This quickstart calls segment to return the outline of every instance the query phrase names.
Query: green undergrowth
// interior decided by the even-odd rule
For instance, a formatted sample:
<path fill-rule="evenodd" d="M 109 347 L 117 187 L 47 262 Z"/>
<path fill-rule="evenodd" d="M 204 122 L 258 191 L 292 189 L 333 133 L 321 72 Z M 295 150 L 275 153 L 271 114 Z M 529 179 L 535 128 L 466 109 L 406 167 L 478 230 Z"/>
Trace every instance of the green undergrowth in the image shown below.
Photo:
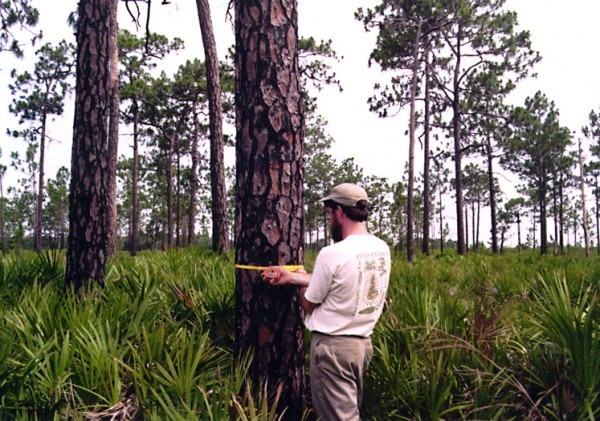
<path fill-rule="evenodd" d="M 121 253 L 107 266 L 106 287 L 76 295 L 64 285 L 64 254 L 54 251 L 6 255 L 0 262 L 0 415 L 1 419 L 154 419 L 271 420 L 279 416 L 264 392 L 253 390 L 247 376 L 252 355 L 234 357 L 235 284 L 233 259 L 197 249 L 143 252 L 134 258 Z M 386 308 L 373 336 L 375 353 L 367 374 L 363 410 L 364 420 L 479 419 L 550 419 L 587 420 L 600 416 L 600 261 L 598 257 L 542 256 L 529 252 L 496 256 L 485 254 L 422 256 L 409 265 L 400 255 L 394 258 Z M 314 254 L 308 255 L 306 267 L 311 269 Z"/>

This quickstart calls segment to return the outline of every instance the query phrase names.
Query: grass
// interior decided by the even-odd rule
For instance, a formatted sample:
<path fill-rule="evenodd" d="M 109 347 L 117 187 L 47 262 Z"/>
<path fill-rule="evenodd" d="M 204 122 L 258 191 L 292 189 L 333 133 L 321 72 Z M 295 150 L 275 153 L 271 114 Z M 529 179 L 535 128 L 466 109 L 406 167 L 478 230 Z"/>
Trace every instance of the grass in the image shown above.
<path fill-rule="evenodd" d="M 281 417 L 265 390 L 254 390 L 246 380 L 252 356 L 233 357 L 234 295 L 234 270 L 230 258 L 198 249 L 140 253 L 136 258 L 118 254 L 107 269 L 107 288 L 76 296 L 64 286 L 64 256 L 57 252 L 9 254 L 0 260 L 0 416 L 4 419 L 101 419 L 105 416 L 184 420 L 193 419 L 275 420 Z M 363 411 L 365 419 L 381 420 L 460 419 L 593 419 L 600 415 L 600 294 L 600 267 L 598 258 L 571 256 L 538 256 L 532 252 L 499 256 L 478 254 L 419 257 L 412 265 L 394 257 L 386 308 L 373 336 L 375 354 L 367 374 Z M 310 268 L 313 254 L 306 265 Z"/>

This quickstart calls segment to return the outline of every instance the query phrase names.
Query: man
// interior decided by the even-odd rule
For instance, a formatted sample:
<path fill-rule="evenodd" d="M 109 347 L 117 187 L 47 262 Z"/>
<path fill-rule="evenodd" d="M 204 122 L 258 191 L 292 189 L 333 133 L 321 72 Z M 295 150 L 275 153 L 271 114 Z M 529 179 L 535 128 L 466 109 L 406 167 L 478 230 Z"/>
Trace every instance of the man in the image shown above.
<path fill-rule="evenodd" d="M 381 315 L 389 280 L 391 261 L 388 244 L 367 232 L 366 222 L 368 215 L 368 198 L 364 189 L 354 184 L 344 183 L 335 187 L 330 194 L 321 200 L 329 213 L 332 238 L 336 243 L 323 248 L 317 256 L 312 274 L 304 272 L 291 272 L 282 267 L 272 268 L 279 276 L 275 278 L 263 277 L 273 285 L 293 285 L 299 287 L 302 307 L 307 314 L 305 324 L 312 333 L 310 356 L 310 377 L 313 405 L 318 416 L 323 420 L 359 420 L 363 386 L 363 376 L 370 362 L 373 351 L 370 336 L 377 321 Z"/>

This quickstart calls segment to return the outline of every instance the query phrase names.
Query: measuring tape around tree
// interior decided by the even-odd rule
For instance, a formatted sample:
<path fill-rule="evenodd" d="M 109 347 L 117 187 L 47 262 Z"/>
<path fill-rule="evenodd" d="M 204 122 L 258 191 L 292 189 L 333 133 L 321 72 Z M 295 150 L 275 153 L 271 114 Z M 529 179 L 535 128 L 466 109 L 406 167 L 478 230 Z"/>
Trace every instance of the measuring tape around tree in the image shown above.
<path fill-rule="evenodd" d="M 301 269 L 305 269 L 303 265 L 288 265 L 266 266 L 262 266 L 246 265 L 236 264 L 235 268 L 239 269 L 254 270 L 262 271 L 263 276 L 270 279 L 274 279 L 278 278 L 282 273 L 276 267 L 281 267 L 293 272 Z"/>

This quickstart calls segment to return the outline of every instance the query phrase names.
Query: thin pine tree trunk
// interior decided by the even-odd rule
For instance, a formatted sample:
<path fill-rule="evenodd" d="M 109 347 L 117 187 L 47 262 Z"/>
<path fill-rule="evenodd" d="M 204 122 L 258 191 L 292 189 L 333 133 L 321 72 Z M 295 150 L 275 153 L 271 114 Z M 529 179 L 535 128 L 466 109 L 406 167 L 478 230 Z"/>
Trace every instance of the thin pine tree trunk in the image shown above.
<path fill-rule="evenodd" d="M 459 23 L 457 35 L 456 47 L 456 60 L 453 78 L 453 90 L 454 94 L 453 101 L 453 127 L 454 149 L 455 177 L 455 184 L 457 224 L 457 253 L 462 256 L 468 248 L 465 239 L 466 232 L 465 229 L 466 221 L 463 225 L 463 212 L 464 204 L 462 178 L 462 161 L 461 138 L 461 122 L 460 99 L 460 81 L 461 55 L 462 27 Z"/>
<path fill-rule="evenodd" d="M 38 252 L 42 251 L 42 235 L 43 213 L 44 183 L 45 154 L 46 136 L 46 116 L 44 112 L 42 119 L 42 124 L 40 138 L 40 151 L 39 166 L 38 191 L 35 210 L 35 217 L 34 246 L 34 250 Z"/>
<path fill-rule="evenodd" d="M 588 258 L 590 253 L 589 246 L 588 218 L 586 202 L 585 187 L 585 181 L 584 166 L 582 148 L 581 141 L 581 137 L 578 140 L 578 152 L 580 172 L 580 183 L 582 206 L 582 212 L 583 222 L 582 224 L 583 228 L 584 240 L 585 254 Z"/>
<path fill-rule="evenodd" d="M 117 4 L 111 2 L 110 9 L 110 20 L 109 35 L 110 39 L 109 46 L 109 87 L 110 91 L 109 104 L 109 129 L 108 152 L 108 166 L 106 198 L 108 205 L 108 211 L 106 215 L 106 225 L 109 231 L 109 237 L 107 247 L 107 252 L 108 256 L 114 256 L 116 252 L 118 239 L 117 214 L 117 176 L 118 150 L 119 114 L 120 96 L 119 98 L 118 47 Z"/>
<path fill-rule="evenodd" d="M 227 191 L 226 191 L 224 157 L 224 143 L 222 123 L 222 109 L 221 90 L 219 70 L 219 63 L 217 55 L 216 44 L 208 0 L 196 0 L 205 54 L 207 77 L 207 89 L 209 104 L 210 150 L 210 167 L 212 200 L 211 204 L 212 220 L 212 247 L 214 251 L 221 252 L 228 250 Z"/>
<path fill-rule="evenodd" d="M 131 217 L 130 240 L 130 255 L 135 256 L 139 247 L 138 241 L 139 223 L 139 188 L 138 184 L 139 180 L 139 112 L 136 99 L 133 107 L 134 111 L 133 128 L 133 152 L 132 175 L 132 204 Z"/>
<path fill-rule="evenodd" d="M 174 145 L 178 134 L 176 130 L 174 130 L 169 138 L 169 146 L 166 171 L 167 183 L 167 248 L 171 249 L 174 245 L 174 235 L 173 212 L 173 165 Z"/>
<path fill-rule="evenodd" d="M 414 258 L 414 166 L 414 151 L 416 140 L 416 97 L 418 84 L 419 56 L 421 29 L 421 22 L 419 22 L 413 46 L 413 57 L 411 89 L 410 117 L 409 118 L 409 149 L 408 172 L 408 184 L 407 193 L 408 197 L 407 206 L 407 261 L 412 262 Z"/>
<path fill-rule="evenodd" d="M 431 199 L 430 172 L 430 165 L 431 161 L 430 154 L 430 94 L 429 71 L 429 48 L 427 42 L 426 46 L 425 57 L 425 91 L 424 114 L 424 141 L 423 145 L 424 153 L 423 184 L 423 232 L 422 251 L 424 255 L 429 255 L 431 211 L 430 203 Z"/>
<path fill-rule="evenodd" d="M 196 210 L 196 198 L 198 187 L 198 179 L 199 155 L 198 151 L 199 135 L 198 107 L 198 103 L 195 101 L 193 105 L 194 133 L 191 155 L 192 155 L 192 163 L 190 179 L 190 197 L 188 215 L 188 234 L 187 232 L 188 245 L 193 245 L 195 242 L 195 232 Z"/>

